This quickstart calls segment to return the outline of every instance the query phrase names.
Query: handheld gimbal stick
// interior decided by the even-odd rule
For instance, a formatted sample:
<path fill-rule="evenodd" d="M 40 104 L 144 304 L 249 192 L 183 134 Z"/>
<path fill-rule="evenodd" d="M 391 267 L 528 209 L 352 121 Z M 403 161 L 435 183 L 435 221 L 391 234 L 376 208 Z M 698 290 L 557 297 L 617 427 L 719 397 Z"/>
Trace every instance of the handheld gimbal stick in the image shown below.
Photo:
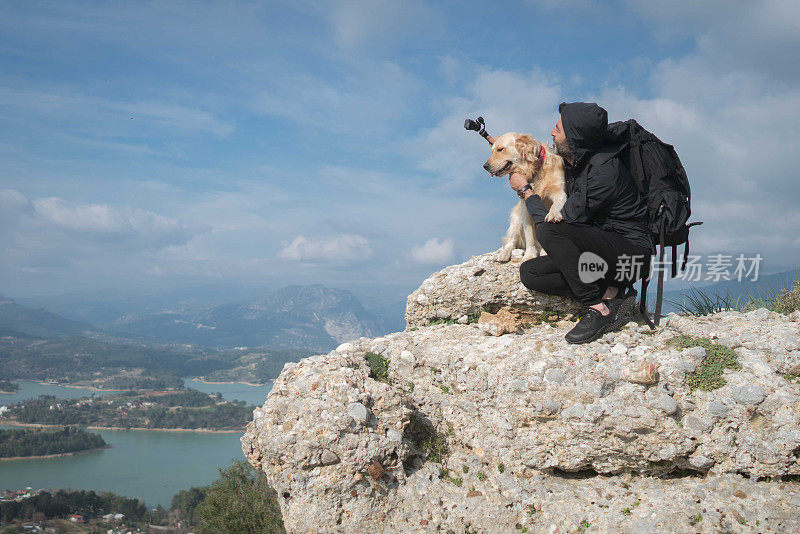
<path fill-rule="evenodd" d="M 476 131 L 480 135 L 485 138 L 490 145 L 494 144 L 495 139 L 488 134 L 485 129 L 485 123 L 483 117 L 478 116 L 476 120 L 469 119 L 469 118 L 465 120 L 464 127 L 467 130 Z"/>

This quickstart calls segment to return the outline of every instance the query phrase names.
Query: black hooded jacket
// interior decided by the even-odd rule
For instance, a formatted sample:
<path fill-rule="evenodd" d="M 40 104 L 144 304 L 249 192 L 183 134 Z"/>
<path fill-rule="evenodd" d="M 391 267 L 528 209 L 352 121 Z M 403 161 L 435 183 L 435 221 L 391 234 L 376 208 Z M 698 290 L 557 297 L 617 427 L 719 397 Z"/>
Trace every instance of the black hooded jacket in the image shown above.
<path fill-rule="evenodd" d="M 607 145 L 607 111 L 594 103 L 562 103 L 559 107 L 564 131 L 573 161 L 571 165 L 565 161 L 567 200 L 561 211 L 564 223 L 589 224 L 621 234 L 634 244 L 652 251 L 652 244 L 649 236 L 647 207 L 626 167 L 614 155 L 617 146 Z M 543 222 L 548 210 L 538 196 L 533 195 L 526 202 L 528 212 L 538 225 Z"/>

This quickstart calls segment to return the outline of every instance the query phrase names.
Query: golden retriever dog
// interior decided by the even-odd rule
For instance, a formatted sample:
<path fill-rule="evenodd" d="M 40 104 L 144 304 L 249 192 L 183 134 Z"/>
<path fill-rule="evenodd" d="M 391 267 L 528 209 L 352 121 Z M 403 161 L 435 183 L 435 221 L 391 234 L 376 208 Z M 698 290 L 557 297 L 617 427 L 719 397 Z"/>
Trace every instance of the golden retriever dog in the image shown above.
<path fill-rule="evenodd" d="M 502 176 L 515 172 L 524 175 L 533 188 L 533 192 L 540 197 L 549 211 L 545 221 L 556 222 L 562 220 L 561 209 L 566 201 L 564 166 L 563 159 L 552 152 L 550 148 L 528 135 L 510 132 L 496 138 L 492 146 L 492 154 L 483 167 L 493 175 Z M 524 248 L 523 261 L 537 257 L 542 254 L 542 249 L 536 238 L 535 224 L 529 215 L 524 201 L 520 200 L 510 214 L 510 225 L 503 241 L 503 245 L 496 258 L 500 263 L 510 261 L 514 248 Z"/>

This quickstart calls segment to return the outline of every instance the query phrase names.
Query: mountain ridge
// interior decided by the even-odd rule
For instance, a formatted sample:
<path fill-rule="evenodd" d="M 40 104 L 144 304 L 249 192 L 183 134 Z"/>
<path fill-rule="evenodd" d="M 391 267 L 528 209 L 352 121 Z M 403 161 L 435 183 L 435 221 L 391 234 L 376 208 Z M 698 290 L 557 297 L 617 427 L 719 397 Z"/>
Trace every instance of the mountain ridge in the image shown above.
<path fill-rule="evenodd" d="M 76 335 L 88 335 L 95 334 L 99 331 L 92 325 L 70 319 L 58 314 L 42 309 L 35 309 L 20 305 L 11 298 L 0 296 L 0 329 L 29 336 L 40 337 L 60 337 Z"/>
<path fill-rule="evenodd" d="M 189 314 L 167 311 L 141 317 L 129 316 L 115 322 L 113 329 L 117 332 L 165 342 L 186 343 L 227 348 L 239 346 L 255 347 L 292 348 L 301 347 L 313 350 L 327 350 L 348 338 L 380 333 L 383 329 L 380 321 L 365 310 L 358 299 L 349 291 L 314 284 L 287 286 L 257 298 L 214 306 L 200 312 Z"/>

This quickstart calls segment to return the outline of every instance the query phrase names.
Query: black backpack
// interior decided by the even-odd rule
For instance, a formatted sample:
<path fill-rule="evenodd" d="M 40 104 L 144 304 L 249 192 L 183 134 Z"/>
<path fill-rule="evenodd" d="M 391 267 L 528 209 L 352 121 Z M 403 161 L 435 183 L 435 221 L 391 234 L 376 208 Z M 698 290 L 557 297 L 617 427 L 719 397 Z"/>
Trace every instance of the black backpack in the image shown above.
<path fill-rule="evenodd" d="M 649 217 L 649 228 L 653 243 L 660 248 L 656 305 L 654 315 L 655 325 L 659 325 L 663 294 L 663 274 L 664 247 L 672 246 L 672 277 L 677 276 L 677 246 L 684 243 L 684 250 L 681 271 L 685 270 L 689 249 L 689 228 L 702 222 L 687 223 L 691 213 L 690 204 L 690 187 L 687 175 L 673 146 L 663 142 L 632 119 L 608 124 L 609 142 L 619 146 L 615 154 L 631 173 L 640 193 L 646 201 Z M 640 305 L 640 312 L 649 325 L 653 326 L 646 312 L 646 293 L 650 275 L 650 262 L 645 267 L 647 275 L 643 278 Z"/>

